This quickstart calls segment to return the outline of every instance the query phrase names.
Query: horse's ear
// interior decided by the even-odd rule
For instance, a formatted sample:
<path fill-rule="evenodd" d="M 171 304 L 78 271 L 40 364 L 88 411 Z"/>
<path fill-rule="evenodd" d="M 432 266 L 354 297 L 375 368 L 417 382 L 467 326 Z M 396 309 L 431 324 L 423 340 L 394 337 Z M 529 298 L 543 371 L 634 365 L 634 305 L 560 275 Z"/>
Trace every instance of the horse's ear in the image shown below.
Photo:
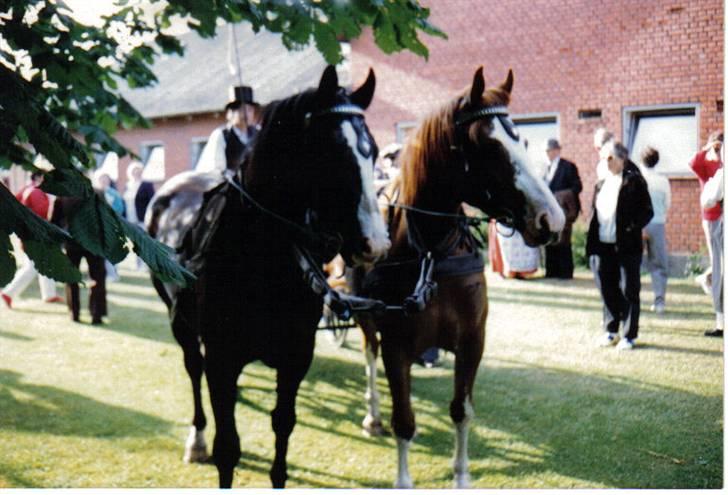
<path fill-rule="evenodd" d="M 509 94 L 511 93 L 513 85 L 514 78 L 512 69 L 509 69 L 509 71 L 506 80 L 501 84 L 501 88 Z"/>
<path fill-rule="evenodd" d="M 352 92 L 351 97 L 352 102 L 363 109 L 365 109 L 370 105 L 375 90 L 376 82 L 374 71 L 370 68 L 367 78 L 363 84 L 357 89 Z"/>
<path fill-rule="evenodd" d="M 319 101 L 326 102 L 333 100 L 338 89 L 338 78 L 336 70 L 333 65 L 328 65 L 323 73 L 317 90 L 317 94 Z"/>
<path fill-rule="evenodd" d="M 483 68 L 481 65 L 476 71 L 474 75 L 469 97 L 470 104 L 477 104 L 481 102 L 483 93 L 485 88 L 485 83 L 483 75 Z"/>

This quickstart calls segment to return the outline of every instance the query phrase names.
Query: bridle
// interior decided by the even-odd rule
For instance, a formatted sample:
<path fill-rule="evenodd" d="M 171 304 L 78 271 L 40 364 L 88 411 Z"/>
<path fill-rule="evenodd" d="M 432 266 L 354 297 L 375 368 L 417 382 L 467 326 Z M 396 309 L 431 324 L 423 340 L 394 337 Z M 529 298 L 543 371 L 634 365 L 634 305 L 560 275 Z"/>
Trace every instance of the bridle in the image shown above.
<path fill-rule="evenodd" d="M 227 171 L 224 175 L 225 181 L 238 192 L 244 205 L 248 206 L 256 210 L 264 216 L 274 221 L 287 231 L 293 240 L 294 244 L 301 248 L 318 254 L 323 258 L 330 258 L 340 251 L 343 243 L 341 235 L 337 233 L 333 234 L 315 229 L 316 212 L 311 208 L 306 209 L 303 223 L 292 220 L 262 205 L 246 188 L 242 179 L 244 169 L 240 169 L 236 180 L 235 174 Z M 303 123 L 304 130 L 309 128 L 316 119 L 326 116 L 334 115 L 343 116 L 364 116 L 364 110 L 356 105 L 349 103 L 342 103 L 314 112 L 308 112 L 304 114 Z"/>
<path fill-rule="evenodd" d="M 469 227 L 478 227 L 495 219 L 499 224 L 511 228 L 511 237 L 515 231 L 515 216 L 511 210 L 501 206 L 499 213 L 474 217 L 456 213 L 448 213 L 425 209 L 397 202 L 391 201 L 385 204 L 390 209 L 389 217 L 391 218 L 394 209 L 401 209 L 406 211 L 433 217 L 454 219 L 459 225 L 465 225 Z M 463 113 L 455 118 L 455 143 L 450 147 L 460 158 L 466 176 L 471 168 L 463 144 L 462 129 L 473 122 L 487 118 L 496 117 L 502 120 L 510 117 L 507 107 L 503 105 L 483 107 Z M 490 201 L 493 195 L 485 189 L 486 202 Z M 507 128 L 506 124 L 502 124 Z"/>

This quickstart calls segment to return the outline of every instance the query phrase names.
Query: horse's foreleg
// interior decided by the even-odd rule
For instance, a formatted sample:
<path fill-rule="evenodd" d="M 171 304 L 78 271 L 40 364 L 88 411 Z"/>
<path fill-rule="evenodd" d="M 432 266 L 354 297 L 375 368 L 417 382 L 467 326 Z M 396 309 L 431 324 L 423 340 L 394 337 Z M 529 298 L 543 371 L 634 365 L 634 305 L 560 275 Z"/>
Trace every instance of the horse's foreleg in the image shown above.
<path fill-rule="evenodd" d="M 394 484 L 394 488 L 410 488 L 414 487 L 409 471 L 408 458 L 409 449 L 416 430 L 414 413 L 411 406 L 410 392 L 411 387 L 410 362 L 403 354 L 395 351 L 389 352 L 384 344 L 383 349 L 383 357 L 392 399 L 392 427 L 396 436 L 398 460 L 397 477 Z"/>
<path fill-rule="evenodd" d="M 296 424 L 296 418 L 295 401 L 300 384 L 310 364 L 310 358 L 308 364 L 303 363 L 299 365 L 292 363 L 278 370 L 277 379 L 277 400 L 275 408 L 271 413 L 272 425 L 275 436 L 275 457 L 269 474 L 273 488 L 284 488 L 287 480 L 287 454 L 289 438 Z"/>
<path fill-rule="evenodd" d="M 382 424 L 380 406 L 380 397 L 377 388 L 377 360 L 379 344 L 375 333 L 364 329 L 364 352 L 366 360 L 366 369 L 365 367 L 367 382 L 365 396 L 367 407 L 367 413 L 362 423 L 364 436 L 382 436 L 388 433 Z"/>
<path fill-rule="evenodd" d="M 202 405 L 201 388 L 201 382 L 204 364 L 197 333 L 180 318 L 175 318 L 172 322 L 173 334 L 183 350 L 184 365 L 191 382 L 193 396 L 194 412 L 192 424 L 185 446 L 183 459 L 185 463 L 200 462 L 205 462 L 209 457 L 205 440 L 204 433 L 206 426 L 206 419 Z"/>
<path fill-rule="evenodd" d="M 215 419 L 216 429 L 213 445 L 213 455 L 215 464 L 218 470 L 220 488 L 230 488 L 232 485 L 234 469 L 238 462 L 241 454 L 239 437 L 236 430 L 234 412 L 237 396 L 237 379 L 241 368 L 236 365 L 235 357 L 223 355 L 216 356 L 208 347 L 206 366 L 206 372 L 211 403 Z"/>
<path fill-rule="evenodd" d="M 461 346 L 456 356 L 455 369 L 455 390 L 454 397 L 450 405 L 450 415 L 455 427 L 455 451 L 453 463 L 454 477 L 454 487 L 459 488 L 468 488 L 470 484 L 470 479 L 468 463 L 468 434 L 470 421 L 474 416 L 474 410 L 472 406 L 472 390 L 483 349 L 482 338 L 479 344 L 475 342 Z"/>

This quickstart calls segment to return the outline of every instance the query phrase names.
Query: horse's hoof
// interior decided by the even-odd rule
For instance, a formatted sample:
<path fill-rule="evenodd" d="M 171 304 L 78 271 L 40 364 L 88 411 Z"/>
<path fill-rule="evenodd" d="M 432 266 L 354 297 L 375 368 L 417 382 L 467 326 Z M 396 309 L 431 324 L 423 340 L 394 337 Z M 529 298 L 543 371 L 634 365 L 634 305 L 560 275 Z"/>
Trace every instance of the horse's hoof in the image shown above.
<path fill-rule="evenodd" d="M 459 489 L 464 489 L 471 488 L 471 482 L 470 477 L 468 473 L 461 474 L 456 474 L 454 480 L 454 488 Z"/>
<path fill-rule="evenodd" d="M 367 437 L 374 437 L 389 436 L 390 432 L 386 429 L 380 419 L 375 419 L 370 416 L 366 416 L 362 423 L 362 434 Z"/>
<path fill-rule="evenodd" d="M 394 484 L 394 488 L 397 489 L 413 489 L 414 485 L 409 477 L 405 478 L 396 480 Z"/>
<path fill-rule="evenodd" d="M 204 446 L 201 448 L 186 449 L 182 460 L 186 463 L 207 463 L 210 458 L 209 453 L 208 455 L 207 450 Z"/>
<path fill-rule="evenodd" d="M 182 460 L 186 463 L 206 463 L 210 457 L 207 451 L 207 447 L 204 436 L 204 430 L 198 431 L 192 426 L 185 445 L 185 452 Z"/>
<path fill-rule="evenodd" d="M 368 425 L 363 425 L 362 432 L 363 435 L 370 438 L 375 437 L 383 437 L 391 435 L 390 431 L 383 426 L 381 422 Z"/>

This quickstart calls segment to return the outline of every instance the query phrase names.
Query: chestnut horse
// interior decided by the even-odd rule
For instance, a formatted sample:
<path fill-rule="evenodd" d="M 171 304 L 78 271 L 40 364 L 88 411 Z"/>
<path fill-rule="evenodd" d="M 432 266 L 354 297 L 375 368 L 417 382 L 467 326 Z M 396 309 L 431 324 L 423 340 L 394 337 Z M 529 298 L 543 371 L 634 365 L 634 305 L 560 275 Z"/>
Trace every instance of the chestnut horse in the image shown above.
<path fill-rule="evenodd" d="M 372 100 L 376 80 L 371 70 L 364 85 L 350 93 L 339 87 L 335 67 L 329 66 L 324 72 L 318 87 L 270 104 L 264 109 L 262 125 L 242 170 L 207 192 L 203 203 L 200 194 L 215 183 L 209 176 L 184 177 L 158 193 L 146 223 L 157 238 L 176 239 L 181 261 L 199 277 L 192 288 L 182 289 L 154 284 L 169 307 L 174 336 L 183 348 L 186 368 L 193 384 L 195 415 L 185 457 L 205 457 L 204 430 L 206 422 L 200 399 L 200 378 L 204 366 L 216 425 L 213 453 L 221 487 L 230 487 L 241 453 L 234 412 L 238 396 L 237 381 L 245 366 L 256 359 L 277 370 L 277 403 L 271 414 L 275 440 L 275 457 L 269 474 L 274 488 L 286 486 L 288 440 L 296 422 L 295 402 L 298 389 L 312 362 L 317 324 L 322 314 L 322 299 L 307 282 L 295 254 L 303 251 L 319 265 L 340 252 L 349 264 L 372 262 L 384 255 L 390 244 L 376 202 L 373 184 L 373 170 L 377 149 L 362 114 Z M 187 229 L 185 235 L 175 237 L 174 230 Z M 186 197 L 188 201 L 178 204 L 174 199 Z M 204 344 L 204 360 L 200 344 Z"/>
<path fill-rule="evenodd" d="M 443 348 L 455 354 L 454 396 L 450 404 L 450 415 L 455 427 L 454 483 L 456 487 L 467 487 L 469 483 L 467 448 L 468 423 L 473 416 L 472 391 L 483 352 L 488 304 L 482 257 L 468 230 L 469 223 L 463 212 L 463 202 L 520 231 L 529 246 L 544 244 L 556 237 L 564 225 L 563 213 L 545 183 L 531 172 L 525 147 L 507 113 L 513 81 L 512 71 L 500 86 L 486 90 L 481 67 L 476 71 L 470 88 L 428 116 L 411 137 L 400 156 L 401 174 L 387 193 L 391 201 L 387 214 L 392 245 L 387 260 L 376 265 L 356 286 L 356 293 L 392 304 L 405 300 L 420 275 L 421 279 L 429 260 L 434 260 L 433 280 L 438 289 L 421 312 L 390 311 L 380 315 L 365 315 L 357 318 L 365 334 L 368 383 L 367 387 L 368 411 L 362 426 L 373 434 L 382 430 L 376 382 L 377 332 L 381 337 L 381 352 L 392 398 L 392 427 L 397 441 L 398 467 L 395 487 L 413 487 L 408 467 L 408 452 L 416 431 L 415 418 L 411 403 L 411 366 L 425 350 L 431 347 Z"/>

